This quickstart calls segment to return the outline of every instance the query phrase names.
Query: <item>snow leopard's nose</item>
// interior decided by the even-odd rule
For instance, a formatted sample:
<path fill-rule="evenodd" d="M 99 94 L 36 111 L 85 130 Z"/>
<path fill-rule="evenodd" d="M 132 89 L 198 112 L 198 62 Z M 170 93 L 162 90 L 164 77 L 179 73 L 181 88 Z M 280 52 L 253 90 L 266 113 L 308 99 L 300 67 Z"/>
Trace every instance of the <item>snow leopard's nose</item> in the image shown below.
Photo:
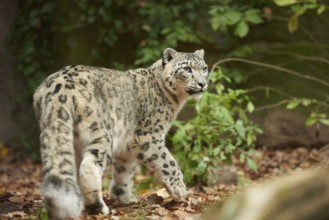
<path fill-rule="evenodd" d="M 198 84 L 198 86 L 203 90 L 207 88 L 207 82 L 205 81 L 200 81 L 196 83 Z"/>

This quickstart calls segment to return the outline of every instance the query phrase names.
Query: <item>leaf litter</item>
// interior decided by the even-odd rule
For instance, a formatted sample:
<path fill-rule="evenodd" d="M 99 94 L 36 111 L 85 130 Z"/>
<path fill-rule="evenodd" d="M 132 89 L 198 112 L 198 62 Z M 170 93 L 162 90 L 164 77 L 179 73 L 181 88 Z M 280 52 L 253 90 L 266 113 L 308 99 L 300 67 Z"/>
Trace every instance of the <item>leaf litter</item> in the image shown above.
<path fill-rule="evenodd" d="M 329 147 L 317 150 L 315 149 L 311 150 L 302 147 L 294 149 L 260 149 L 261 157 L 254 158 L 258 166 L 258 171 L 255 172 L 240 161 L 238 156 L 232 158 L 234 169 L 228 168 L 229 176 L 236 175 L 233 182 L 222 182 L 218 180 L 207 185 L 199 185 L 188 189 L 188 195 L 183 200 L 178 202 L 173 200 L 165 189 L 160 184 L 160 188 L 152 187 L 139 193 L 139 202 L 131 205 L 123 205 L 111 199 L 107 190 L 104 190 L 104 200 L 112 212 L 108 216 L 100 215 L 84 215 L 78 219 L 96 220 L 103 219 L 163 219 L 167 220 L 196 219 L 206 210 L 214 204 L 220 202 L 244 189 L 245 187 L 256 184 L 264 180 L 297 170 L 303 170 L 322 163 L 328 159 L 329 155 Z M 23 160 L 10 162 L 7 153 L 5 159 L 1 158 L 0 163 L 0 219 L 48 219 L 43 218 L 45 211 L 42 201 L 42 197 L 39 190 L 42 179 L 41 174 L 41 164 L 28 160 Z M 224 165 L 219 165 L 219 169 L 218 173 L 223 176 Z M 105 183 L 110 181 L 110 177 L 105 177 Z M 148 177 L 140 177 L 140 179 L 145 179 Z"/>

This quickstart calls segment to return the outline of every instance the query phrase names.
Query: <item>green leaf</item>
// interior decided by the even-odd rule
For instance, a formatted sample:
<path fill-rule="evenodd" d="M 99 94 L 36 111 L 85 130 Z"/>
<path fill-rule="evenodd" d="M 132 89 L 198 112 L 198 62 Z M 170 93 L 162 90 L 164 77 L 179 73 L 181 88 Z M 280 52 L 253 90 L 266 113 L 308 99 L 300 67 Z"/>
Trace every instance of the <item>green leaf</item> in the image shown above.
<path fill-rule="evenodd" d="M 247 164 L 253 171 L 257 172 L 258 167 L 257 166 L 256 162 L 252 159 L 251 158 L 247 158 Z"/>
<path fill-rule="evenodd" d="M 225 146 L 225 152 L 230 154 L 234 153 L 232 152 L 237 148 L 235 146 L 230 143 L 229 144 Z"/>
<path fill-rule="evenodd" d="M 188 163 L 188 168 L 190 169 L 194 169 L 198 166 L 198 162 L 193 160 L 190 160 Z"/>
<path fill-rule="evenodd" d="M 244 139 L 245 139 L 246 133 L 246 128 L 245 128 L 243 123 L 242 120 L 240 120 L 240 119 L 236 121 L 235 127 L 237 131 L 238 135 Z"/>
<path fill-rule="evenodd" d="M 185 172 L 184 175 L 184 182 L 189 183 L 191 183 L 193 179 L 192 173 L 188 172 Z"/>
<path fill-rule="evenodd" d="M 256 14 L 260 14 L 260 10 L 255 8 L 250 8 L 252 9 L 248 9 L 245 13 L 247 15 Z"/>
<path fill-rule="evenodd" d="M 251 146 L 252 144 L 253 142 L 254 144 L 255 138 L 256 140 L 254 133 L 248 133 L 246 138 L 247 144 L 247 146 Z"/>
<path fill-rule="evenodd" d="M 263 22 L 263 21 L 260 15 L 260 10 L 256 9 L 249 9 L 249 10 L 245 12 L 245 18 L 244 16 L 245 21 L 246 21 L 253 24 L 259 24 Z"/>
<path fill-rule="evenodd" d="M 305 125 L 310 126 L 316 123 L 318 120 L 317 118 L 313 118 L 312 117 L 308 118 L 305 122 Z"/>
<path fill-rule="evenodd" d="M 302 105 L 304 106 L 308 106 L 314 102 L 310 99 L 304 98 L 301 100 Z"/>
<path fill-rule="evenodd" d="M 288 23 L 288 29 L 290 33 L 291 33 L 295 32 L 298 28 L 298 21 L 299 15 L 298 13 L 294 13 L 290 19 Z"/>
<path fill-rule="evenodd" d="M 253 55 L 253 48 L 249 45 L 243 45 L 235 49 L 231 52 L 228 55 L 227 53 L 227 57 L 239 57 L 244 58 L 250 56 L 252 53 Z M 241 73 L 240 75 L 243 77 L 243 76 Z"/>
<path fill-rule="evenodd" d="M 320 5 L 317 11 L 317 12 L 319 15 L 323 13 L 327 8 L 327 6 L 325 5 Z"/>
<path fill-rule="evenodd" d="M 219 147 L 215 147 L 217 148 L 213 149 L 213 155 L 216 156 L 220 153 L 220 148 Z"/>
<path fill-rule="evenodd" d="M 239 159 L 241 163 L 244 163 L 245 161 L 246 156 L 243 152 L 242 154 L 241 152 L 240 157 Z"/>
<path fill-rule="evenodd" d="M 240 12 L 236 11 L 229 11 L 223 15 L 226 20 L 225 24 L 226 23 L 228 25 L 233 25 L 240 21 L 242 17 L 242 14 Z"/>
<path fill-rule="evenodd" d="M 198 145 L 197 143 L 197 145 L 193 147 L 193 152 L 198 153 L 201 151 L 201 145 Z"/>
<path fill-rule="evenodd" d="M 225 154 L 223 153 L 225 152 L 221 152 L 220 155 L 220 159 L 222 160 L 226 160 L 227 158 Z"/>
<path fill-rule="evenodd" d="M 301 101 L 298 99 L 294 99 L 288 103 L 286 107 L 287 109 L 291 109 L 289 110 L 296 108 L 299 104 L 300 106 Z"/>
<path fill-rule="evenodd" d="M 286 6 L 290 5 L 298 3 L 297 2 L 297 0 L 274 0 L 275 3 L 279 6 Z"/>
<path fill-rule="evenodd" d="M 321 119 L 320 122 L 325 125 L 328 126 L 329 126 L 329 119 Z"/>
<path fill-rule="evenodd" d="M 248 33 L 249 32 L 249 28 L 246 22 L 244 21 L 240 21 L 236 27 L 234 31 L 234 34 L 239 37 L 241 38 L 245 37 Z"/>
<path fill-rule="evenodd" d="M 197 175 L 199 176 L 204 174 L 206 170 L 207 166 L 207 163 L 203 161 L 201 161 L 198 165 L 198 167 L 196 169 L 196 175 Z"/>
<path fill-rule="evenodd" d="M 222 19 L 218 18 L 214 18 L 210 20 L 212 21 L 210 22 L 212 30 L 215 31 L 224 26 L 222 23 L 223 23 Z M 223 29 L 222 31 L 224 31 Z"/>
<path fill-rule="evenodd" d="M 245 20 L 250 23 L 255 24 L 261 24 L 263 22 L 262 18 L 258 15 L 250 15 L 246 17 L 245 16 Z"/>
<path fill-rule="evenodd" d="M 254 110 L 255 109 L 254 106 L 252 102 L 248 102 L 247 107 L 247 111 L 250 113 L 252 113 Z"/>

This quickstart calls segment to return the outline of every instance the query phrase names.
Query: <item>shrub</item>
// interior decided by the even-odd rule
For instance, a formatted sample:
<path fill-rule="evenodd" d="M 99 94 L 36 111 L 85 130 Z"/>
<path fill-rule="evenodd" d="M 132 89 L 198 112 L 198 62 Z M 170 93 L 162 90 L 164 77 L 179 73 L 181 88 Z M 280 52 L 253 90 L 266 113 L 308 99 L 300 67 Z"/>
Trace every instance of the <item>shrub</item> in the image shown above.
<path fill-rule="evenodd" d="M 231 157 L 239 149 L 245 149 L 239 152 L 241 162 L 246 162 L 252 169 L 257 170 L 255 162 L 251 158 L 251 156 L 256 138 L 256 134 L 261 133 L 261 131 L 253 122 L 248 119 L 247 114 L 253 112 L 254 107 L 244 90 L 237 89 L 237 90 L 226 88 L 224 82 L 230 83 L 231 79 L 225 76 L 220 68 L 216 67 L 209 77 L 211 87 L 195 105 L 197 116 L 193 119 L 186 123 L 178 121 L 175 122 L 177 130 L 172 139 L 174 147 L 174 151 L 179 161 L 187 183 L 192 185 L 198 182 L 204 182 L 210 177 L 207 172 L 209 168 L 215 168 L 220 160 L 229 163 L 231 162 Z"/>

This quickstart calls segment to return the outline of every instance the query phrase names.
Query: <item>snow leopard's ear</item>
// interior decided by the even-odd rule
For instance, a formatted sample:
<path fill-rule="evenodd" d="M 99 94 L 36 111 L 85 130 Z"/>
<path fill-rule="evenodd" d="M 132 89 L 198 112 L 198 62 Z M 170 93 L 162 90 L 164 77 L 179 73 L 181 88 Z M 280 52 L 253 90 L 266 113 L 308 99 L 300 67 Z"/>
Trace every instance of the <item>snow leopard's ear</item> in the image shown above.
<path fill-rule="evenodd" d="M 171 48 L 166 48 L 163 53 L 162 58 L 162 63 L 163 67 L 168 63 L 177 55 L 177 51 Z"/>
<path fill-rule="evenodd" d="M 197 49 L 194 53 L 194 54 L 203 59 L 204 57 L 204 50 L 202 49 L 198 50 Z"/>

